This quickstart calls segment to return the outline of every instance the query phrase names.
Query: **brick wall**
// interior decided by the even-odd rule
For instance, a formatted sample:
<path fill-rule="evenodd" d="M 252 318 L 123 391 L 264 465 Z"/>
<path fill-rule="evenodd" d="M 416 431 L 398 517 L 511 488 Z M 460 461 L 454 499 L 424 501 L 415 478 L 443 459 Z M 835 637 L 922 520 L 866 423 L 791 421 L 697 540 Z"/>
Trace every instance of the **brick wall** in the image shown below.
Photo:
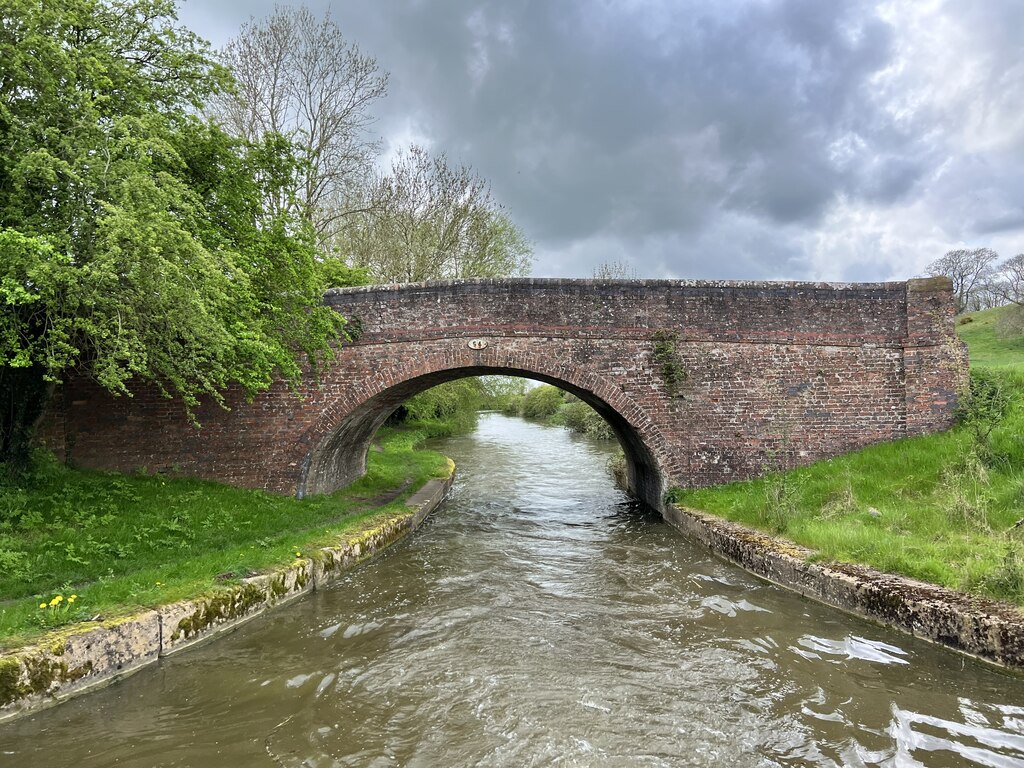
<path fill-rule="evenodd" d="M 212 404 L 199 409 L 199 430 L 185 420 L 180 406 L 142 388 L 131 398 L 112 398 L 85 381 L 70 381 L 55 396 L 42 430 L 47 443 L 79 465 L 110 469 L 179 472 L 277 492 L 304 494 L 331 491 L 363 472 L 368 444 L 377 428 L 404 399 L 428 387 L 460 376 L 499 373 L 527 375 L 568 389 L 599 410 L 612 425 L 626 450 L 632 482 L 639 495 L 655 505 L 669 485 L 697 486 L 750 477 L 769 467 L 801 464 L 872 443 L 945 428 L 951 420 L 957 386 L 966 372 L 963 348 L 954 335 L 951 285 L 942 279 L 879 284 L 728 283 L 520 279 L 463 281 L 331 290 L 325 300 L 362 328 L 357 342 L 345 345 L 319 387 L 307 382 L 298 397 L 279 384 L 248 405 L 234 392 L 228 392 L 228 412 Z M 667 393 L 652 337 L 657 331 L 673 340 L 676 360 L 687 375 L 677 392 Z"/>

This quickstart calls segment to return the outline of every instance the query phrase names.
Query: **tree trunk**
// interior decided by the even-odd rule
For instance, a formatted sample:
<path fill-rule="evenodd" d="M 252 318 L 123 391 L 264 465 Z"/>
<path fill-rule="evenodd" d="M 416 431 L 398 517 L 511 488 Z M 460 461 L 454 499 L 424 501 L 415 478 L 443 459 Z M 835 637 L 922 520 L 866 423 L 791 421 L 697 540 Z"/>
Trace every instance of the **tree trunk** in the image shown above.
<path fill-rule="evenodd" d="M 40 366 L 19 367 L 0 366 L 0 471 L 10 477 L 22 473 L 30 466 L 34 431 L 42 415 L 53 388 L 45 379 L 43 370 Z"/>

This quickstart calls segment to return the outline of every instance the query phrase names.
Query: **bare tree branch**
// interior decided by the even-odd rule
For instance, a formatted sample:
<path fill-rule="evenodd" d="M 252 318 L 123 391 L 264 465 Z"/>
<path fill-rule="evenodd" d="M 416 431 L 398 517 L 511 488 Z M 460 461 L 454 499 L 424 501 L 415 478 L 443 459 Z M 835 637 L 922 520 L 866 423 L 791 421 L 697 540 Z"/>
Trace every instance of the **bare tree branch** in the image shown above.
<path fill-rule="evenodd" d="M 432 158 L 425 149 L 414 145 L 396 157 L 389 174 L 379 178 L 373 188 L 368 214 L 355 217 L 346 231 L 348 247 L 355 265 L 366 268 L 380 282 L 417 282 L 430 279 L 453 279 L 477 276 L 499 276 L 527 274 L 531 261 L 531 250 L 520 230 L 513 224 L 505 211 L 493 198 L 488 184 L 467 166 L 450 166 L 444 154 Z"/>
<path fill-rule="evenodd" d="M 930 264 L 927 269 L 929 275 L 944 275 L 952 280 L 957 313 L 981 307 L 972 306 L 972 302 L 976 302 L 978 292 L 988 286 L 988 281 L 993 273 L 993 266 L 999 257 L 996 252 L 988 248 L 958 249 L 947 252 L 944 256 Z"/>
<path fill-rule="evenodd" d="M 372 105 L 387 92 L 388 75 L 380 71 L 376 61 L 345 40 L 329 14 L 319 21 L 308 8 L 277 7 L 270 16 L 260 21 L 251 18 L 221 52 L 221 59 L 237 80 L 237 89 L 218 98 L 211 106 L 212 114 L 229 132 L 253 142 L 273 132 L 284 136 L 296 147 L 305 164 L 298 182 L 298 212 L 314 224 L 323 250 L 330 251 L 349 207 L 365 208 L 361 191 L 372 172 L 372 164 L 379 151 L 379 142 L 369 137 Z"/>
<path fill-rule="evenodd" d="M 1024 253 L 1020 253 L 1006 260 L 996 269 L 988 289 L 1003 302 L 1024 306 Z"/>

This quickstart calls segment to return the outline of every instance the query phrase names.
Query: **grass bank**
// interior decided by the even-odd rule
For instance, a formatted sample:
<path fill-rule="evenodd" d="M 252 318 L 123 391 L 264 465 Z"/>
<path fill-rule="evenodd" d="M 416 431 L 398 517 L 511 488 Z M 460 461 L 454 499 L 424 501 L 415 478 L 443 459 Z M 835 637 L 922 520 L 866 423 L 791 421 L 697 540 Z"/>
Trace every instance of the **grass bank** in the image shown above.
<path fill-rule="evenodd" d="M 974 416 L 946 433 L 880 445 L 793 471 L 773 474 L 761 479 L 701 490 L 672 491 L 672 498 L 681 505 L 697 508 L 749 526 L 780 535 L 816 551 L 821 559 L 857 563 L 952 588 L 1024 604 L 1024 340 L 1002 338 L 995 332 L 999 310 L 976 313 L 972 321 L 957 326 L 971 350 L 975 400 L 967 412 Z"/>
<path fill-rule="evenodd" d="M 1010 313 L 1021 312 L 1016 307 L 1006 306 L 980 312 L 966 314 L 960 317 L 957 328 L 961 338 L 968 344 L 972 368 L 1024 369 L 1024 334 L 1009 337 L 1002 335 L 1001 330 L 1008 322 Z"/>
<path fill-rule="evenodd" d="M 445 476 L 447 461 L 441 454 L 416 448 L 424 435 L 418 430 L 384 430 L 379 436 L 379 450 L 370 451 L 367 475 L 337 493 L 300 500 L 193 479 L 118 475 L 69 469 L 54 461 L 42 461 L 24 484 L 0 489 L 0 649 L 21 646 L 54 627 L 97 617 L 108 619 L 210 592 L 329 543 L 339 534 L 370 527 L 401 509 L 407 497 L 431 478 Z"/>

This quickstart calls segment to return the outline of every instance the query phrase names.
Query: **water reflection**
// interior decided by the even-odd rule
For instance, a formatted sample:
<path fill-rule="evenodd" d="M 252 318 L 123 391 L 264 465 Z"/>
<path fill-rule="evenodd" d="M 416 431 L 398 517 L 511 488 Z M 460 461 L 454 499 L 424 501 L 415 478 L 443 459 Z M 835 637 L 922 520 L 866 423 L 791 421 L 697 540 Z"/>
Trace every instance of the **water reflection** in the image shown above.
<path fill-rule="evenodd" d="M 939 649 L 807 602 L 715 559 L 613 489 L 603 471 L 608 448 L 554 429 L 489 414 L 476 434 L 444 444 L 461 469 L 453 497 L 442 513 L 407 542 L 324 591 L 248 625 L 229 638 L 169 660 L 104 692 L 0 728 L 0 764 L 58 766 L 457 766 L 659 766 L 1024 765 L 1024 688 L 1021 681 Z"/>

